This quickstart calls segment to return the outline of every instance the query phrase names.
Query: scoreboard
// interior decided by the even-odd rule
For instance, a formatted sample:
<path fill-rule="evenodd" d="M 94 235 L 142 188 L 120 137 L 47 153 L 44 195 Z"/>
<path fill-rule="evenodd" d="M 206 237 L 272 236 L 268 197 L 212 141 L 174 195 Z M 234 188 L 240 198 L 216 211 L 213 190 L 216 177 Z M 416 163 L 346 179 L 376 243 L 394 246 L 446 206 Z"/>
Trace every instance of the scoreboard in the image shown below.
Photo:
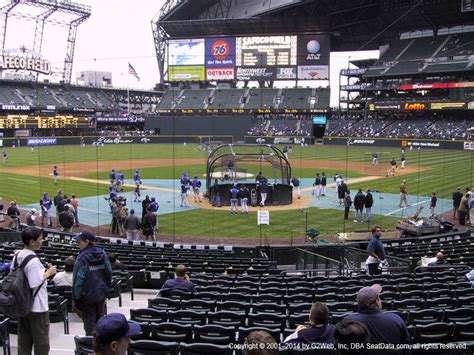
<path fill-rule="evenodd" d="M 46 129 L 55 128 L 59 129 L 66 128 L 87 128 L 89 124 L 87 117 L 63 116 L 53 116 L 49 117 L 41 116 L 15 115 L 9 115 L 5 117 L 0 117 L 0 129 Z"/>
<path fill-rule="evenodd" d="M 297 64 L 297 36 L 263 36 L 241 37 L 236 37 L 236 65 L 239 66 L 249 67 L 262 66 L 292 66 Z"/>

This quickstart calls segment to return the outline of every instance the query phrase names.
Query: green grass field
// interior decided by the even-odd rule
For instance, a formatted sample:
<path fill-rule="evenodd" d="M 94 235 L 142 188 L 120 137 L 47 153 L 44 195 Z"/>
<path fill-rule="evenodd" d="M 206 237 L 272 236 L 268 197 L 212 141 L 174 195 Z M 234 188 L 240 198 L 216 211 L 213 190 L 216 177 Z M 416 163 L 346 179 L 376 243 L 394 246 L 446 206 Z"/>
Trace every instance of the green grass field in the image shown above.
<path fill-rule="evenodd" d="M 135 162 L 144 159 L 175 159 L 180 165 L 161 167 L 140 168 L 142 179 L 178 179 L 184 169 L 190 175 L 198 175 L 202 180 L 206 168 L 207 152 L 195 150 L 195 144 L 189 144 L 185 147 L 181 144 L 135 144 L 131 145 L 107 145 L 103 147 L 54 146 L 40 147 L 33 153 L 26 147 L 8 149 L 8 163 L 0 166 L 0 196 L 5 200 L 16 199 L 20 205 L 36 203 L 44 190 L 53 195 L 59 187 L 67 194 L 75 193 L 79 197 L 96 196 L 104 193 L 104 187 L 93 183 L 69 180 L 70 175 L 63 168 L 66 163 L 78 162 L 85 172 L 81 176 L 93 179 L 107 179 L 108 169 L 102 167 L 106 161 L 119 160 L 124 162 L 115 168 L 123 170 L 127 178 L 132 177 Z M 419 151 L 406 151 L 407 165 L 414 170 L 409 175 L 378 179 L 357 184 L 350 184 L 350 189 L 364 188 L 396 194 L 401 180 L 407 179 L 408 190 L 411 195 L 428 196 L 435 190 L 439 197 L 450 199 L 456 187 L 468 188 L 474 184 L 474 152 L 431 149 L 423 149 Z M 294 147 L 291 155 L 292 175 L 302 178 L 314 178 L 315 172 L 325 171 L 330 179 L 337 171 L 345 177 L 355 178 L 375 174 L 371 165 L 371 153 L 377 150 L 382 164 L 387 163 L 394 157 L 399 160 L 400 148 L 377 148 L 353 146 L 331 146 Z M 256 225 L 256 214 L 252 213 L 248 216 L 230 216 L 225 208 L 218 210 L 194 210 L 160 216 L 160 232 L 166 234 L 218 237 L 260 237 L 260 231 Z M 305 215 L 298 210 L 272 212 L 270 227 L 262 227 L 268 238 L 279 237 L 303 236 L 306 222 Z M 351 222 L 343 224 L 342 211 L 329 209 L 308 208 L 308 227 L 316 227 L 326 234 L 363 227 Z M 303 163 L 308 160 L 325 160 L 330 162 L 323 169 L 307 168 Z M 373 222 L 392 228 L 395 218 L 376 216 Z M 58 164 L 61 176 L 60 183 L 55 187 L 51 174 L 53 164 Z M 40 167 L 25 174 L 22 168 L 43 166 L 45 173 L 40 176 Z M 258 165 L 250 165 L 245 168 L 255 174 L 258 170 Z M 331 168 L 331 162 L 338 163 L 338 168 Z M 376 175 L 385 175 L 381 167 Z M 358 169 L 353 168 L 354 162 L 358 164 Z"/>

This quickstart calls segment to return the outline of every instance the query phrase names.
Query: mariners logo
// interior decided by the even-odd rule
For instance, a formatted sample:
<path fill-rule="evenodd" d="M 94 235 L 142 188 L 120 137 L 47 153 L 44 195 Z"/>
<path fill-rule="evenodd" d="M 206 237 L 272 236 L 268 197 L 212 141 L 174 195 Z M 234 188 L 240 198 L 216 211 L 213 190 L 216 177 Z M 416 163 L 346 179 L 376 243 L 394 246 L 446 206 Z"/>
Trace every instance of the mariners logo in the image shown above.
<path fill-rule="evenodd" d="M 224 60 L 230 53 L 230 47 L 228 42 L 224 40 L 218 40 L 212 44 L 211 49 L 213 57 L 219 60 Z"/>

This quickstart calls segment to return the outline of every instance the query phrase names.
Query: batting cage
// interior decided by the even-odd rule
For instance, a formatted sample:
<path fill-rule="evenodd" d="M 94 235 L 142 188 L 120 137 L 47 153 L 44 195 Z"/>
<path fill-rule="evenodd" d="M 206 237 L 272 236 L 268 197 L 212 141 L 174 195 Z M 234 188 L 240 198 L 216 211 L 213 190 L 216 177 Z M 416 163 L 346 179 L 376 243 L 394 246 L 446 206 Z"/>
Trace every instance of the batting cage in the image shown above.
<path fill-rule="evenodd" d="M 206 180 L 206 189 L 209 196 L 219 193 L 220 203 L 227 206 L 230 202 L 230 188 L 235 184 L 239 187 L 245 185 L 252 193 L 255 199 L 252 204 L 259 204 L 261 201 L 260 191 L 268 189 L 266 202 L 270 205 L 284 205 L 292 203 L 292 188 L 290 184 L 291 174 L 291 166 L 280 149 L 273 145 L 255 144 L 225 144 L 217 147 L 210 153 L 207 161 Z"/>

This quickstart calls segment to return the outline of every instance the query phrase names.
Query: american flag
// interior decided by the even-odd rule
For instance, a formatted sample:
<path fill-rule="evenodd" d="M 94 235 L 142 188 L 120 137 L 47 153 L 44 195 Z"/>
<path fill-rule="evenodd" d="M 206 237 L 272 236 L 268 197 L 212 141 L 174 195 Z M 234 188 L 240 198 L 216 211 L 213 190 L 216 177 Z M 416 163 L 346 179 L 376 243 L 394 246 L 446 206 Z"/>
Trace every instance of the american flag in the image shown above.
<path fill-rule="evenodd" d="M 128 73 L 133 76 L 139 81 L 140 81 L 140 79 L 136 71 L 130 63 L 128 63 Z"/>

